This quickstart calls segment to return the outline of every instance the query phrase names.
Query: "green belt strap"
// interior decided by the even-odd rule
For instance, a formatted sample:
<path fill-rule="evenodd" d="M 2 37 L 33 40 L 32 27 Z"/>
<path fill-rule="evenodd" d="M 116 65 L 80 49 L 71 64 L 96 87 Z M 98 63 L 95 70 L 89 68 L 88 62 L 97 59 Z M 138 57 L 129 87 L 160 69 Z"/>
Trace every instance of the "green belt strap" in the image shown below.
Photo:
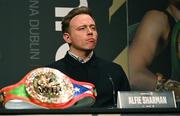
<path fill-rule="evenodd" d="M 180 81 L 180 59 L 178 57 L 178 45 L 177 43 L 178 35 L 180 32 L 180 21 L 178 21 L 173 28 L 171 39 L 171 58 L 172 68 L 171 75 L 171 79 L 178 81 Z"/>
<path fill-rule="evenodd" d="M 29 98 L 30 97 L 26 91 L 25 89 L 25 85 L 23 84 L 19 85 L 18 87 L 16 87 L 8 92 L 10 94 L 11 94 L 21 97 Z"/>

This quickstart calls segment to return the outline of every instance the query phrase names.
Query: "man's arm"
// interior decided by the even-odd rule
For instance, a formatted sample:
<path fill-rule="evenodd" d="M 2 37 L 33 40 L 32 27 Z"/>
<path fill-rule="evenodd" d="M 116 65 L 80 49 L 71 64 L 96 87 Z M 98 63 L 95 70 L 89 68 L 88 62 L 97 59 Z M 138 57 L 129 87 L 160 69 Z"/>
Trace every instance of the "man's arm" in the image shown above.
<path fill-rule="evenodd" d="M 159 45 L 160 38 L 167 38 L 169 29 L 167 21 L 167 17 L 164 13 L 157 11 L 150 11 L 146 13 L 141 22 L 138 28 L 132 43 L 129 48 L 129 72 L 131 88 L 133 89 L 140 90 L 153 90 L 155 89 L 156 81 L 156 75 L 151 72 L 147 67 L 152 63 L 153 58 L 157 55 L 160 50 L 159 49 Z M 165 41 L 166 39 L 162 40 Z"/>

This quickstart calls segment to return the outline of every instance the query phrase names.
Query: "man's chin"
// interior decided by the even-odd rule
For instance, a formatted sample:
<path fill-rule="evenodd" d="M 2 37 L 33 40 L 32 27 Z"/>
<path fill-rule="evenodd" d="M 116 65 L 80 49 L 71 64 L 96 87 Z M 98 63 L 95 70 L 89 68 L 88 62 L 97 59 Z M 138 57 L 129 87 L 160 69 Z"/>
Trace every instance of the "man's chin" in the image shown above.
<path fill-rule="evenodd" d="M 94 50 L 95 49 L 84 49 L 84 51 L 90 52 Z"/>
<path fill-rule="evenodd" d="M 91 51 L 95 49 L 95 46 L 91 46 L 86 48 L 83 50 L 90 51 Z"/>

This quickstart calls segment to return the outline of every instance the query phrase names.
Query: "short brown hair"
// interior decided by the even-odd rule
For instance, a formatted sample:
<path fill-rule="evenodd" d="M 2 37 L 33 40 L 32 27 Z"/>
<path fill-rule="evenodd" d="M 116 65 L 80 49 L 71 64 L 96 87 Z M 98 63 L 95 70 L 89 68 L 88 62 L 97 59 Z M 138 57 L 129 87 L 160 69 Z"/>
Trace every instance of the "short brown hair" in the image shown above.
<path fill-rule="evenodd" d="M 70 24 L 71 19 L 77 15 L 82 14 L 87 14 L 93 18 L 94 21 L 94 18 L 91 11 L 88 7 L 82 6 L 81 7 L 77 7 L 72 10 L 63 18 L 62 23 L 62 27 L 61 27 L 62 29 L 62 33 L 68 32 L 69 26 L 69 22 Z"/>

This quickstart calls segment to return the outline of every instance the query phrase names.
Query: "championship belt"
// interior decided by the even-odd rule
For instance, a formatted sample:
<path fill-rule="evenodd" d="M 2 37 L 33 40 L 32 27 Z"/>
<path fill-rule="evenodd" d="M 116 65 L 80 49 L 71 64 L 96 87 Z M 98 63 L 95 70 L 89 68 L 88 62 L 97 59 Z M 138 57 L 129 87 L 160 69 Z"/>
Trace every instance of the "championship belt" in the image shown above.
<path fill-rule="evenodd" d="M 57 109 L 63 109 L 71 107 L 86 107 L 93 105 L 95 101 L 96 94 L 95 87 L 93 84 L 85 82 L 80 82 L 72 79 L 58 70 L 56 69 L 45 67 L 41 67 L 43 68 L 38 68 L 31 71 L 27 74 L 25 76 L 22 80 L 15 84 L 5 87 L 0 90 L 1 95 L 0 98 L 3 105 L 8 109 L 17 109 L 36 108 Z"/>

